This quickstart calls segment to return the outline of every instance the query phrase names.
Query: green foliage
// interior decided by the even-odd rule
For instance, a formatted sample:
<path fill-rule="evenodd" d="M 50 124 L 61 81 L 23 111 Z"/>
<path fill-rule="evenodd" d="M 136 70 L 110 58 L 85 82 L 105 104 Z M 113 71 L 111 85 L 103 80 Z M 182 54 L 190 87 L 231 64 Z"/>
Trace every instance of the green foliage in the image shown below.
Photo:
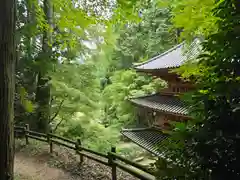
<path fill-rule="evenodd" d="M 154 2 L 143 10 L 141 14 L 141 22 L 137 23 L 128 23 L 124 28 L 120 30 L 120 36 L 117 41 L 117 45 L 114 50 L 111 57 L 112 57 L 111 63 L 112 69 L 126 69 L 130 67 L 134 62 L 145 61 L 150 58 L 168 49 L 173 46 L 176 42 L 174 32 L 169 32 L 169 28 L 172 24 L 169 22 L 170 16 L 170 11 L 166 8 L 158 8 Z"/>
<path fill-rule="evenodd" d="M 183 29 L 183 32 L 181 33 L 181 37 L 185 39 L 192 39 L 196 37 L 197 36 L 207 36 L 217 31 L 217 27 L 216 23 L 218 19 L 218 17 L 214 16 L 212 10 L 216 7 L 215 0 L 190 0 L 192 1 L 184 0 L 170 0 L 172 1 L 160 0 L 159 3 L 160 7 L 164 7 L 167 6 L 171 8 L 172 15 L 172 19 L 171 20 L 173 23 L 175 28 Z"/>
<path fill-rule="evenodd" d="M 94 112 L 92 115 L 92 109 L 96 109 L 98 107 L 98 103 L 96 103 L 99 98 L 99 91 L 100 83 L 96 76 L 94 71 L 95 67 L 89 63 L 88 64 L 69 63 L 65 64 L 60 64 L 56 67 L 56 71 L 52 74 L 52 92 L 53 100 L 52 104 L 53 108 L 53 112 L 56 112 L 58 108 L 61 101 L 64 101 L 60 111 L 58 115 L 63 117 L 66 115 L 70 115 L 75 113 L 73 112 L 81 112 L 85 114 L 89 118 L 94 117 Z"/>
<path fill-rule="evenodd" d="M 110 75 L 110 81 L 103 91 L 103 104 L 105 108 L 103 114 L 103 122 L 107 125 L 118 127 L 135 121 L 135 109 L 127 100 L 131 97 L 146 95 L 156 92 L 166 84 L 161 80 L 153 79 L 144 75 L 140 75 L 134 71 L 128 69 L 136 62 L 144 61 L 166 50 L 176 43 L 176 38 L 173 32 L 169 32 L 169 28 L 172 24 L 169 22 L 170 14 L 167 8 L 158 9 L 155 1 L 150 4 L 147 4 L 141 12 L 141 22 L 137 23 L 128 23 L 124 28 L 117 31 L 120 35 L 117 39 L 116 45 L 113 50 L 109 50 L 102 57 L 105 55 L 105 61 L 108 66 L 105 70 L 108 78 Z"/>
<path fill-rule="evenodd" d="M 110 148 L 118 143 L 119 139 L 119 131 L 118 129 L 110 128 L 105 128 L 105 126 L 100 123 L 97 119 L 90 119 L 85 115 L 81 113 L 75 113 L 75 115 L 71 117 L 71 120 L 66 120 L 68 121 L 63 122 L 62 126 L 59 127 L 57 131 L 60 135 L 71 138 L 80 138 L 82 141 L 85 147 L 96 150 L 100 152 L 104 152 L 104 153 L 108 152 Z"/>
<path fill-rule="evenodd" d="M 126 100 L 129 98 L 154 93 L 164 86 L 163 81 L 140 75 L 129 69 L 135 62 L 144 61 L 168 49 L 176 43 L 175 29 L 184 29 L 180 36 L 188 40 L 198 36 L 204 36 L 206 40 L 202 45 L 204 53 L 199 58 L 199 62 L 190 62 L 177 70 L 185 79 L 196 83 L 197 90 L 191 94 L 187 94 L 185 98 L 191 105 L 191 114 L 194 119 L 187 124 L 181 123 L 176 123 L 170 139 L 164 147 L 159 150 L 165 156 L 158 161 L 159 179 L 229 179 L 239 179 L 239 142 L 238 138 L 240 125 L 238 121 L 239 113 L 239 74 L 240 70 L 239 63 L 240 56 L 238 47 L 240 43 L 239 24 L 239 4 L 235 1 L 227 0 L 223 1 L 207 0 L 181 0 L 161 1 L 163 8 L 159 8 L 154 0 L 150 2 L 122 0 L 114 2 L 98 1 L 85 4 L 81 1 L 59 0 L 52 1 L 54 8 L 53 26 L 46 21 L 41 1 L 33 0 L 17 1 L 18 16 L 17 23 L 17 46 L 19 53 L 19 59 L 17 63 L 16 84 L 18 91 L 16 95 L 16 121 L 35 120 L 28 117 L 35 114 L 34 107 L 31 102 L 35 101 L 38 72 L 51 77 L 51 123 L 55 131 L 64 136 L 74 138 L 80 137 L 85 145 L 93 149 L 103 152 L 108 151 L 110 146 L 119 142 L 119 128 L 135 120 L 135 108 Z M 50 55 L 43 51 L 41 39 L 45 31 L 53 34 L 48 40 L 48 44 L 53 51 Z M 101 78 L 105 79 L 104 86 L 101 90 Z M 94 46 L 89 48 L 86 42 L 93 42 Z M 142 7 L 142 12 L 137 14 Z"/>
<path fill-rule="evenodd" d="M 238 108 L 239 104 L 239 52 L 237 46 L 239 39 L 238 23 L 239 17 L 239 5 L 237 1 L 224 0 L 216 2 L 214 10 L 212 13 L 218 20 L 216 26 L 218 30 L 210 32 L 202 44 L 204 53 L 199 56 L 199 63 L 192 63 L 181 68 L 180 71 L 183 76 L 196 83 L 196 91 L 192 93 L 190 101 L 194 119 L 184 127 L 184 132 L 178 130 L 176 134 L 180 141 L 187 140 L 183 147 L 178 145 L 175 149 L 171 150 L 167 154 L 171 153 L 179 160 L 176 168 L 170 165 L 174 163 L 169 163 L 163 168 L 164 172 L 170 172 L 167 176 L 162 176 L 159 172 L 159 177 L 163 179 L 174 176 L 179 179 L 227 179 L 231 176 L 231 179 L 239 179 L 239 157 L 238 150 L 240 146 L 238 137 L 240 124 L 238 120 L 239 114 Z M 184 177 L 180 174 L 174 172 L 174 169 L 179 169 L 183 163 L 183 171 Z M 160 168 L 165 166 L 159 162 Z M 191 164 L 191 168 L 189 168 L 188 164 Z M 190 170 L 185 171 L 186 167 Z M 200 7 L 197 12 L 201 9 Z M 170 156 L 173 160 L 175 159 Z"/>
<path fill-rule="evenodd" d="M 201 99 L 204 104 L 204 126 L 200 126 L 199 129 L 198 136 L 195 138 L 197 143 L 193 146 L 199 158 L 201 165 L 206 167 L 212 170 L 212 179 L 225 179 L 230 176 L 234 179 L 238 179 L 240 170 L 238 166 L 239 160 L 238 154 L 239 142 L 235 137 L 239 134 L 239 124 L 238 119 L 239 115 L 239 111 L 234 111 L 235 107 L 237 107 L 239 103 L 239 57 L 240 55 L 237 46 L 240 42 L 238 38 L 240 34 L 238 30 L 239 9 L 238 2 L 225 0 L 227 1 L 220 1 L 220 2 L 214 12 L 216 17 L 220 19 L 217 24 L 219 29 L 216 33 L 209 36 L 207 41 L 202 44 L 206 53 L 200 57 L 200 64 L 210 68 L 205 73 L 198 85 L 202 91 L 199 91 L 199 95 L 197 99 Z"/>
<path fill-rule="evenodd" d="M 27 101 L 22 101 L 29 111 L 32 109 L 28 100 L 31 100 L 34 104 L 37 84 L 38 84 L 38 73 L 40 72 L 45 76 L 52 76 L 52 72 L 59 71 L 55 69 L 61 67 L 58 62 L 68 62 L 73 61 L 78 62 L 79 58 L 84 59 L 95 52 L 94 48 L 86 46 L 86 42 L 92 42 L 97 47 L 102 43 L 99 39 L 104 36 L 104 42 L 107 43 L 108 41 L 112 42 L 112 36 L 109 36 L 113 21 L 110 21 L 111 18 L 115 18 L 112 13 L 116 10 L 126 18 L 124 11 L 125 5 L 123 0 L 121 6 L 112 6 L 108 3 L 102 3 L 102 1 L 94 2 L 93 7 L 91 4 L 78 1 L 66 0 L 68 1 L 51 1 L 54 7 L 53 14 L 53 18 L 49 24 L 44 13 L 42 1 L 32 0 L 25 0 L 23 1 L 17 1 L 17 9 L 18 13 L 17 26 L 17 42 L 19 54 L 19 61 L 17 64 L 18 86 L 25 88 L 28 95 Z M 47 42 L 52 50 L 50 56 L 42 50 L 42 37 L 45 32 L 52 33 Z M 104 13 L 100 12 L 101 7 L 102 8 L 109 11 L 110 17 L 105 17 Z M 128 4 L 126 11 L 130 11 L 133 7 L 133 5 Z M 25 119 L 24 116 L 30 113 L 20 113 L 24 117 L 19 117 L 19 119 Z M 66 87 L 58 81 L 58 86 L 61 86 L 66 89 Z M 62 101 L 60 96 L 54 106 L 58 103 Z M 82 97 L 86 96 L 82 92 Z M 84 112 L 88 107 L 86 105 Z M 84 92 L 92 92 L 88 90 Z M 56 108 L 53 108 L 54 113 Z M 31 114 L 34 115 L 35 111 Z M 88 100 L 82 100 L 86 102 Z"/>
<path fill-rule="evenodd" d="M 23 106 L 27 112 L 32 112 L 34 108 L 32 102 L 27 99 L 25 98 L 27 98 L 27 94 L 25 89 L 22 87 L 21 86 L 18 90 L 20 97 L 20 101 Z"/>
<path fill-rule="evenodd" d="M 131 143 L 127 142 L 122 143 L 124 144 L 119 143 L 117 147 L 117 153 L 121 155 L 122 156 L 123 156 L 128 159 L 133 159 L 141 157 L 147 157 L 146 155 L 146 151 L 142 148 L 132 142 Z M 125 144 L 127 145 L 124 145 Z"/>
<path fill-rule="evenodd" d="M 158 92 L 157 91 L 164 86 L 164 82 L 160 80 L 156 79 L 153 80 L 152 78 L 144 76 L 139 76 L 135 71 L 129 70 L 123 71 L 116 71 L 111 78 L 111 84 L 106 87 L 103 92 L 103 97 L 105 104 L 107 113 L 105 112 L 107 116 L 105 116 L 104 123 L 109 124 L 107 125 L 121 126 L 128 123 L 135 121 L 134 114 L 135 113 L 134 108 L 127 100 L 132 97 L 155 93 L 153 92 Z"/>

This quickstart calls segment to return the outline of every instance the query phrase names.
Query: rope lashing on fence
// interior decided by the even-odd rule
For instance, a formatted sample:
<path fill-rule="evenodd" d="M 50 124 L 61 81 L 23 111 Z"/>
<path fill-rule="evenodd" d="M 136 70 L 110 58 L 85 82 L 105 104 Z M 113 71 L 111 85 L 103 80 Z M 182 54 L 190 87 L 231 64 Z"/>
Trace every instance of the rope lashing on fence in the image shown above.
<path fill-rule="evenodd" d="M 116 153 L 116 148 L 112 147 L 110 152 L 107 153 L 109 154 L 104 154 L 87 148 L 83 147 L 80 138 L 76 141 L 59 136 L 52 133 L 51 132 L 47 134 L 31 131 L 28 124 L 24 125 L 26 126 L 14 126 L 14 128 L 15 138 L 19 137 L 21 138 L 25 138 L 26 144 L 27 145 L 30 143 L 28 138 L 48 143 L 49 145 L 49 152 L 53 154 L 53 144 L 59 145 L 76 151 L 76 154 L 78 154 L 80 159 L 80 164 L 84 161 L 84 157 L 88 158 L 111 168 L 112 172 L 112 180 L 117 180 L 117 168 L 119 168 L 128 173 L 142 180 L 155 180 L 154 173 L 141 164 L 131 161 L 121 156 Z"/>

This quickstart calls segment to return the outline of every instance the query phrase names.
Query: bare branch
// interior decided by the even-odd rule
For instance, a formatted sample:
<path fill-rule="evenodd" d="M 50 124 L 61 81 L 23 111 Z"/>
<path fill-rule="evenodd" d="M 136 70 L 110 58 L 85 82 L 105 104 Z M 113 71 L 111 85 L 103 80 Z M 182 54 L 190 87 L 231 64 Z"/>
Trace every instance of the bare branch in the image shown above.
<path fill-rule="evenodd" d="M 61 124 L 62 123 L 64 119 L 62 117 L 61 121 L 59 121 L 57 125 L 55 127 L 53 131 L 53 134 Z"/>
<path fill-rule="evenodd" d="M 52 118 L 50 119 L 50 123 L 56 118 L 60 111 L 62 107 L 64 100 L 62 100 L 56 112 Z"/>

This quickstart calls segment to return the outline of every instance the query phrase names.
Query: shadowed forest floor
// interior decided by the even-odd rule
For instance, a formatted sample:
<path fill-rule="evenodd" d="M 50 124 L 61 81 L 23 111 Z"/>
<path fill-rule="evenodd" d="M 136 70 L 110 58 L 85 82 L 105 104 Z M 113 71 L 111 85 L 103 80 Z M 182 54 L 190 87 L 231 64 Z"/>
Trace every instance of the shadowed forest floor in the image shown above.
<path fill-rule="evenodd" d="M 111 180 L 111 169 L 108 167 L 85 158 L 83 164 L 79 165 L 78 155 L 77 157 L 74 152 L 64 148 L 58 146 L 54 146 L 54 154 L 48 154 L 49 148 L 48 144 L 40 143 L 34 141 L 30 141 L 30 144 L 26 146 L 24 142 L 20 140 L 16 140 L 15 155 L 15 166 L 14 170 L 15 174 L 15 179 L 18 180 L 67 180 Z M 138 179 L 118 169 L 117 175 L 119 180 L 136 180 Z"/>
<path fill-rule="evenodd" d="M 19 180 L 43 180 L 41 179 L 48 180 L 67 180 L 65 179 L 72 180 L 77 180 L 82 178 L 73 177 L 70 173 L 64 172 L 64 170 L 53 167 L 51 167 L 43 160 L 33 157 L 27 157 L 25 154 L 21 153 L 17 153 L 15 156 L 15 165 L 14 170 L 15 174 Z"/>

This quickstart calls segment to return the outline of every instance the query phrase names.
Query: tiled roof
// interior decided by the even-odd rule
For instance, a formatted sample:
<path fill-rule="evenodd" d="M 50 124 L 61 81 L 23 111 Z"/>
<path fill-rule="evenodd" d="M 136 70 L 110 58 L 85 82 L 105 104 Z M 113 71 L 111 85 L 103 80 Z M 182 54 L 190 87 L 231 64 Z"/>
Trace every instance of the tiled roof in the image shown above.
<path fill-rule="evenodd" d="M 137 105 L 150 108 L 155 110 L 158 111 L 162 111 L 177 114 L 183 115 L 187 115 L 188 114 L 188 110 L 187 105 L 183 102 L 177 97 L 175 96 L 170 96 L 157 94 L 153 94 L 155 95 L 146 96 L 135 98 L 128 99 L 131 101 L 131 102 Z"/>
<path fill-rule="evenodd" d="M 153 154 L 159 156 L 161 156 L 159 149 L 161 147 L 161 143 L 169 136 L 159 130 L 151 128 L 141 128 L 139 129 L 123 129 L 121 132 L 122 134 L 132 141 L 148 151 Z"/>
<path fill-rule="evenodd" d="M 199 39 L 195 39 L 191 45 L 187 48 L 186 47 L 186 43 L 184 42 L 178 45 L 159 55 L 155 57 L 154 57 L 147 61 L 137 65 L 134 68 L 137 70 L 154 70 L 158 69 L 175 68 L 180 66 L 185 62 L 190 59 L 194 58 L 200 53 L 201 49 L 200 45 L 200 41 Z"/>

